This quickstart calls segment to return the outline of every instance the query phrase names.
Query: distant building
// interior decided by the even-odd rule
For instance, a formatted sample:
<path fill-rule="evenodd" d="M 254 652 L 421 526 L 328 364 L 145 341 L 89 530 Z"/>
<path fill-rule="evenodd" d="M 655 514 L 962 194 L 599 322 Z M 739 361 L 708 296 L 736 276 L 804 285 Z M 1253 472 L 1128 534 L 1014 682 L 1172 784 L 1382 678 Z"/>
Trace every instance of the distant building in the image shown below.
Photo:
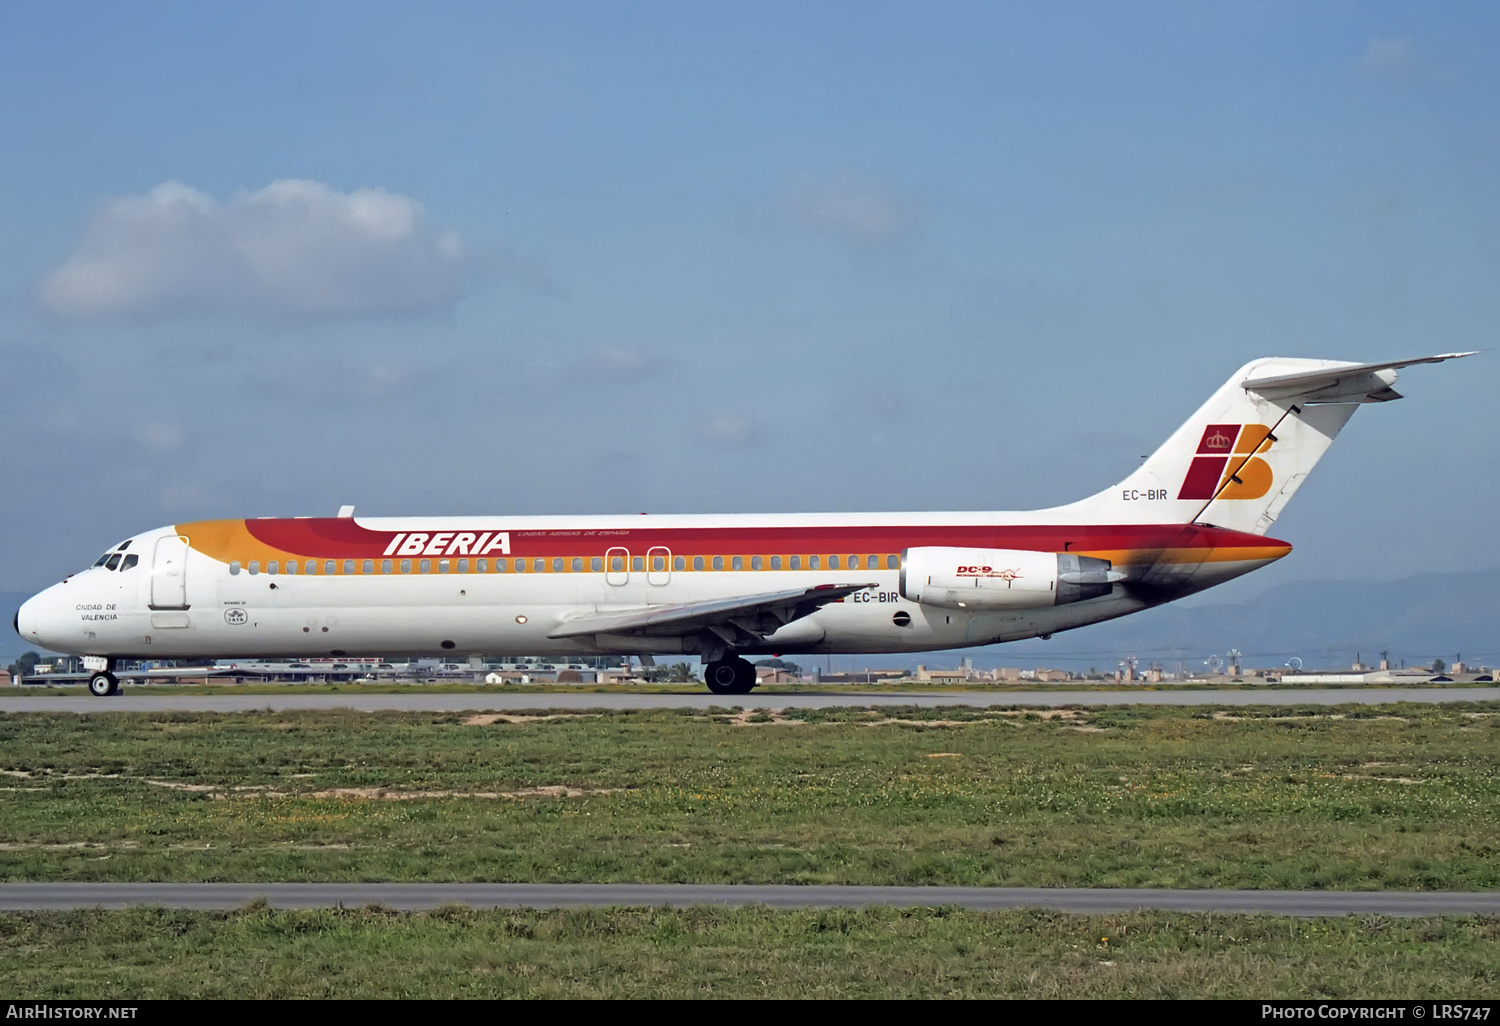
<path fill-rule="evenodd" d="M 952 670 L 930 670 L 924 665 L 918 665 L 917 670 L 917 680 L 921 682 L 940 683 L 960 683 L 968 681 L 969 677 L 968 671 L 962 669 Z"/>

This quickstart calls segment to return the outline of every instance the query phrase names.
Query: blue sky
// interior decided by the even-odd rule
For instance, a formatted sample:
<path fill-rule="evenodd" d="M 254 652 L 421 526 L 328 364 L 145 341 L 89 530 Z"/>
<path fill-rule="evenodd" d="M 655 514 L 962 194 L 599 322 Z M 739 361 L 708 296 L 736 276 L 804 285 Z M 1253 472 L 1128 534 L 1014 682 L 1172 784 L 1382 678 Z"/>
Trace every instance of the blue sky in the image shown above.
<path fill-rule="evenodd" d="M 858 4 L 204 5 L 6 4 L 0 21 L 0 367 L 5 370 L 1 589 L 39 589 L 130 532 L 197 517 L 326 514 L 353 502 L 362 514 L 1025 508 L 1072 500 L 1123 477 L 1234 369 L 1257 355 L 1374 359 L 1489 346 L 1500 308 L 1499 8 L 1483 4 Z M 1497 356 L 1405 373 L 1406 402 L 1360 412 L 1277 526 L 1298 551 L 1245 590 L 1300 577 L 1385 576 L 1500 565 L 1500 539 L 1488 527 L 1497 490 Z"/>

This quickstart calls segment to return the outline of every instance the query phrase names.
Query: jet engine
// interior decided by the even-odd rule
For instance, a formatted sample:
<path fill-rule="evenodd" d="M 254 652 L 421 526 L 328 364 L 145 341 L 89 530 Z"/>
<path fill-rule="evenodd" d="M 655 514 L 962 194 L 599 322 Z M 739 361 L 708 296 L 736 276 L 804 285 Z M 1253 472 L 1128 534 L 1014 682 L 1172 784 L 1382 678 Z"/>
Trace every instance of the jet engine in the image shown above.
<path fill-rule="evenodd" d="M 903 597 L 929 606 L 974 611 L 1006 610 L 1054 606 L 1110 595 L 1114 583 L 1126 576 L 1112 568 L 1110 560 L 1068 553 L 928 546 L 908 549 L 902 553 L 899 589 Z"/>

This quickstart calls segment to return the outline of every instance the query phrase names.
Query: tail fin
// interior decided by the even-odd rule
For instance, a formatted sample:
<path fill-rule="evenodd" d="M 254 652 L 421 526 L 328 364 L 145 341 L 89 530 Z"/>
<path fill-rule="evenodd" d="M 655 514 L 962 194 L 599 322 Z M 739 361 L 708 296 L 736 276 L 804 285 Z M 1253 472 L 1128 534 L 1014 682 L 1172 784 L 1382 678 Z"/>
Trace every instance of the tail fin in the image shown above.
<path fill-rule="evenodd" d="M 1201 523 L 1261 534 L 1267 533 L 1285 506 L 1360 404 L 1402 398 L 1392 388 L 1398 368 L 1420 363 L 1433 363 L 1474 354 L 1456 353 L 1407 360 L 1368 364 L 1303 359 L 1263 358 L 1242 367 L 1137 470 L 1117 486 L 1065 508 L 1115 523 Z"/>

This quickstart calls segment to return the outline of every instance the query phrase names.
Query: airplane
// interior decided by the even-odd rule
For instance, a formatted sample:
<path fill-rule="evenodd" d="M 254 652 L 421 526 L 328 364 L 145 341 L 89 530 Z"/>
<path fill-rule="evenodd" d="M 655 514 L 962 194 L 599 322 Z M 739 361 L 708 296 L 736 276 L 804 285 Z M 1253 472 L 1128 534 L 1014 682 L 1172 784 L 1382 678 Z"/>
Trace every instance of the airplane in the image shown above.
<path fill-rule="evenodd" d="M 1373 363 L 1284 358 L 1255 359 L 1235 372 L 1160 448 L 1120 483 L 1074 503 L 1031 512 L 963 512 L 594 516 L 356 517 L 348 506 L 336 517 L 225 519 L 175 524 L 134 535 L 22 605 L 13 624 L 26 642 L 83 658 L 93 695 L 118 694 L 116 660 L 342 656 L 375 651 L 422 656 L 502 655 L 697 655 L 712 693 L 747 694 L 757 683 L 748 654 L 914 653 L 1042 637 L 1138 612 L 1223 583 L 1285 557 L 1293 547 L 1267 533 L 1358 406 L 1402 398 L 1392 387 L 1401 368 L 1475 355 L 1468 352 Z"/>

